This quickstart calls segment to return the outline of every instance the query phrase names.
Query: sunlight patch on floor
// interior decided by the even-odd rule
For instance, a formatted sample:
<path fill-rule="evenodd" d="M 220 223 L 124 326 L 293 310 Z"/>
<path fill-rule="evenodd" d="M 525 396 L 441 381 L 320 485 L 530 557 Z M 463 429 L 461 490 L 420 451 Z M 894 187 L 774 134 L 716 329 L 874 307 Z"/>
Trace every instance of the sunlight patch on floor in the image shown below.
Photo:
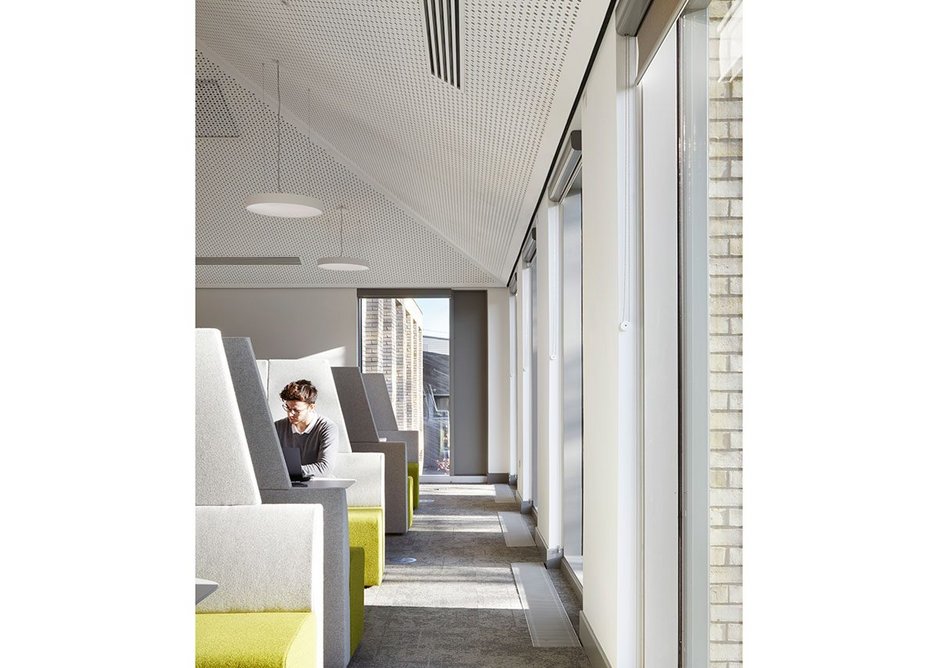
<path fill-rule="evenodd" d="M 365 604 L 371 606 L 416 606 L 436 608 L 448 608 L 521 610 L 521 603 L 510 567 L 442 566 L 398 565 L 388 564 L 384 581 L 380 587 L 372 587 L 365 590 Z"/>
<path fill-rule="evenodd" d="M 425 495 L 430 496 L 461 496 L 484 497 L 495 497 L 495 492 L 494 485 L 482 484 L 444 484 L 430 485 L 422 484 L 420 490 L 421 497 Z"/>
<path fill-rule="evenodd" d="M 410 532 L 462 532 L 501 533 L 501 528 L 497 517 L 481 515 L 425 515 L 416 517 Z"/>

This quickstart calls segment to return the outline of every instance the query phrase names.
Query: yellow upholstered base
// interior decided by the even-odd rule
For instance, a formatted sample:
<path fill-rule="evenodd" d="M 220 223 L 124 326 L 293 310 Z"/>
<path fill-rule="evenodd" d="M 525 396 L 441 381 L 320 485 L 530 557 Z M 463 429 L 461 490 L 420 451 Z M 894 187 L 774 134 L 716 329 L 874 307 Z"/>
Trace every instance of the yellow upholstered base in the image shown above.
<path fill-rule="evenodd" d="M 363 548 L 365 552 L 364 586 L 380 585 L 383 578 L 385 559 L 385 531 L 383 510 L 379 507 L 349 507 L 349 530 L 350 546 Z"/>
<path fill-rule="evenodd" d="M 196 668 L 290 668 L 302 666 L 322 666 L 322 647 L 317 647 L 315 615 L 310 612 L 245 612 L 241 613 L 196 613 Z"/>
<path fill-rule="evenodd" d="M 414 511 L 419 507 L 419 476 L 420 470 L 419 463 L 415 462 L 408 462 L 407 467 L 408 475 L 413 481 L 413 492 L 412 507 Z"/>
<path fill-rule="evenodd" d="M 357 547 L 350 547 L 350 580 L 349 584 L 350 608 L 350 651 L 353 656 L 360 644 L 364 631 L 364 550 Z"/>
<path fill-rule="evenodd" d="M 414 494 L 414 479 L 408 476 L 408 496 L 407 503 L 408 529 L 413 525 L 414 508 L 412 501 Z"/>

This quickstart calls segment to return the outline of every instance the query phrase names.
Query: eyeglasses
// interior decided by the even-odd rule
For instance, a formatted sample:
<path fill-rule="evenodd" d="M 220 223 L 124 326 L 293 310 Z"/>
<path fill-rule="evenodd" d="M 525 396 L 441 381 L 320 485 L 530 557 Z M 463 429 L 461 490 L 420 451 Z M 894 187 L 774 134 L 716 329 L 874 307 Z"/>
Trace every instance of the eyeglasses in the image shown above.
<path fill-rule="evenodd" d="M 282 407 L 288 415 L 297 415 L 303 412 L 311 409 L 311 405 L 307 405 L 306 407 L 302 408 L 290 408 L 284 403 L 282 403 Z"/>

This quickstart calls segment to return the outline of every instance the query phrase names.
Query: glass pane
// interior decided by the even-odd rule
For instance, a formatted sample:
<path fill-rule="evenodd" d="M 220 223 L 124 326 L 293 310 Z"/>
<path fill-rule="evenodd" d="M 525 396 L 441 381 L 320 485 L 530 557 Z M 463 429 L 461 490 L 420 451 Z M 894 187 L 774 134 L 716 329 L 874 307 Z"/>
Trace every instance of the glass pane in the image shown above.
<path fill-rule="evenodd" d="M 450 475 L 451 465 L 450 420 L 450 346 L 450 300 L 440 298 L 415 300 L 423 313 L 423 396 L 425 409 L 423 422 L 425 450 L 423 472 L 427 474 Z"/>
<path fill-rule="evenodd" d="M 582 554 L 582 249 L 582 176 L 578 172 L 561 204 L 562 232 L 561 236 L 562 316 L 563 363 L 561 387 L 563 418 L 562 461 L 563 489 L 563 526 L 564 554 L 569 558 Z"/>
<path fill-rule="evenodd" d="M 537 391 L 538 385 L 537 362 L 537 332 L 538 328 L 537 315 L 537 256 L 535 256 L 530 264 L 530 289 L 529 293 L 531 321 L 530 371 L 531 405 L 531 482 L 532 504 L 536 510 L 538 506 L 538 410 Z"/>

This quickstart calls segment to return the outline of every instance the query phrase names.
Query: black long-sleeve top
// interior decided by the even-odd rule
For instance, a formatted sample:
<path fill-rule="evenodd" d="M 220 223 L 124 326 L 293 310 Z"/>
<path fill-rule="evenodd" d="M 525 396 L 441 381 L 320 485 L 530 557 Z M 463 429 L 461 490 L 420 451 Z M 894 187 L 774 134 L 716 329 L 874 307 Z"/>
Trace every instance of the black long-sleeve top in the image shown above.
<path fill-rule="evenodd" d="M 330 419 L 317 414 L 311 429 L 304 433 L 295 433 L 288 419 L 284 418 L 277 420 L 274 424 L 281 443 L 284 447 L 294 447 L 300 449 L 300 457 L 304 474 L 316 477 L 327 477 L 333 475 L 335 455 L 337 451 L 337 428 L 334 422 Z"/>

